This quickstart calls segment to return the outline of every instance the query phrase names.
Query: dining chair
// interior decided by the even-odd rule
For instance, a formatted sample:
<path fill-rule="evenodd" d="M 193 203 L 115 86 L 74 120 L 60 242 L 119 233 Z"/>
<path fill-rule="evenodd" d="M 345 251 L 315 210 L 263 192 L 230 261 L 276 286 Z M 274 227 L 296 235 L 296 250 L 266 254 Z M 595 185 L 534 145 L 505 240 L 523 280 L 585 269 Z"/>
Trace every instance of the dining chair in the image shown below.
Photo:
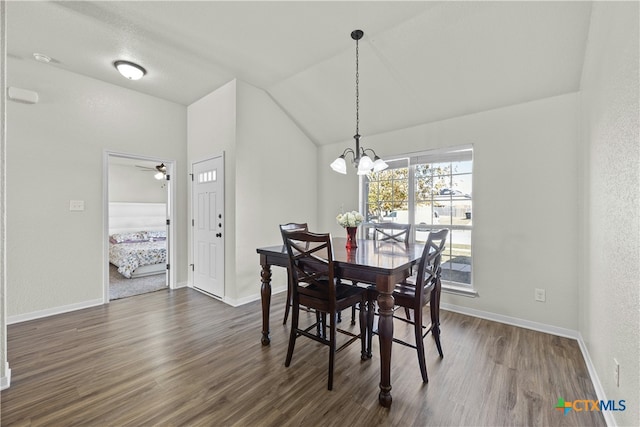
<path fill-rule="evenodd" d="M 385 243 L 404 243 L 405 247 L 408 247 L 410 238 L 411 224 L 397 223 L 391 222 L 372 223 L 374 241 Z M 355 313 L 358 308 L 352 308 L 351 323 L 355 324 Z M 410 313 L 408 308 L 405 308 L 405 314 L 408 320 L 410 318 Z"/>
<path fill-rule="evenodd" d="M 284 318 L 283 325 L 287 322 L 291 305 L 292 305 L 292 292 L 291 279 L 290 274 L 288 269 L 287 272 L 287 293 Z M 308 231 L 308 223 L 288 223 L 279 225 L 281 235 L 283 230 L 301 230 Z"/>
<path fill-rule="evenodd" d="M 320 234 L 302 230 L 282 230 L 283 237 L 289 258 L 289 268 L 292 279 L 292 322 L 288 350 L 285 363 L 286 367 L 290 366 L 297 337 L 303 336 L 329 346 L 328 390 L 332 390 L 335 354 L 360 338 L 362 359 L 366 359 L 366 312 L 360 311 L 360 335 L 337 328 L 336 319 L 338 312 L 359 303 L 363 306 L 366 300 L 367 289 L 342 283 L 336 273 L 334 266 L 332 240 L 330 234 Z M 318 326 L 316 317 L 316 323 L 304 329 L 299 327 L 300 305 L 314 309 L 318 312 L 328 315 L 329 337 L 324 334 L 316 334 L 309 332 Z M 336 332 L 343 333 L 351 337 L 341 347 L 336 348 Z"/>
<path fill-rule="evenodd" d="M 442 359 L 443 355 L 440 338 L 440 330 L 439 313 L 441 286 L 441 260 L 449 230 L 445 229 L 430 233 L 424 247 L 422 255 L 416 273 L 395 286 L 393 294 L 396 306 L 414 310 L 414 320 L 393 316 L 393 318 L 414 325 L 415 345 L 395 337 L 393 341 L 417 350 L 418 361 L 423 381 L 428 382 L 424 348 L 424 338 L 431 332 L 434 338 L 439 355 Z M 423 326 L 423 306 L 430 304 L 431 323 L 427 326 Z M 373 331 L 373 309 L 367 320 L 369 330 Z M 378 296 L 374 288 L 370 288 L 370 303 Z M 367 346 L 370 353 L 370 341 Z"/>
<path fill-rule="evenodd" d="M 375 241 L 386 242 L 402 242 L 408 245 L 410 237 L 411 224 L 407 224 L 391 222 L 373 223 L 373 236 Z"/>

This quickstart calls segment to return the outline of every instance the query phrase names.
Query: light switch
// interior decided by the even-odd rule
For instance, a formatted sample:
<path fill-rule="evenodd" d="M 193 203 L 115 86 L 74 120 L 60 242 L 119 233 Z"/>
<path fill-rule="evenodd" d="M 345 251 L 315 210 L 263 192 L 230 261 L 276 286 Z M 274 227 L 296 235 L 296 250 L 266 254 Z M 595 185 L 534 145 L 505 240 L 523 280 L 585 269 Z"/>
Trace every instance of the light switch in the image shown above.
<path fill-rule="evenodd" d="M 85 207 L 84 206 L 84 201 L 82 200 L 70 200 L 69 209 L 71 211 L 84 211 Z"/>

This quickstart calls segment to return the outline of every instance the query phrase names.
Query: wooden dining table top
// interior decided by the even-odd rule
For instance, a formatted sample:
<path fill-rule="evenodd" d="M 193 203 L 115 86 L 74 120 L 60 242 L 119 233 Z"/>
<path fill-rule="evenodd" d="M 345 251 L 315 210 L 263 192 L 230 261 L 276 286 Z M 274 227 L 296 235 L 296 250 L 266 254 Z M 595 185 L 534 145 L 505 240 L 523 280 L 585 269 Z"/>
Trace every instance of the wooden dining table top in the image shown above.
<path fill-rule="evenodd" d="M 378 242 L 373 240 L 357 239 L 358 248 L 354 249 L 346 249 L 346 238 L 336 236 L 332 241 L 334 262 L 339 270 L 338 274 L 342 279 L 355 280 L 365 283 L 376 283 L 375 278 L 376 274 L 388 274 L 394 271 L 408 268 L 421 258 L 424 244 L 410 244 L 386 242 Z M 288 256 L 284 245 L 276 245 L 256 249 L 259 254 L 270 254 L 271 264 L 285 266 L 288 261 Z M 274 263 L 272 259 L 280 253 L 284 264 Z M 360 270 L 366 270 L 369 274 L 359 272 L 356 277 L 350 277 L 355 269 Z M 368 276 L 372 276 L 370 280 L 366 280 Z"/>

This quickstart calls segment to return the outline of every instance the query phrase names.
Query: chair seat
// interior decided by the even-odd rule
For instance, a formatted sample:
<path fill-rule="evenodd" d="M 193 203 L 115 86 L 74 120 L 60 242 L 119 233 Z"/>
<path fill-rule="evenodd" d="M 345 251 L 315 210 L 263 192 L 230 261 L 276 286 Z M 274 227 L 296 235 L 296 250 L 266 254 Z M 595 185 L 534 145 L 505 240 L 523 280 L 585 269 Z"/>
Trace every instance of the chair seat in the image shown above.
<path fill-rule="evenodd" d="M 393 292 L 394 298 L 396 298 L 396 305 L 400 305 L 405 306 L 405 304 L 399 303 L 398 300 L 400 298 L 408 298 L 407 304 L 412 306 L 408 308 L 412 308 L 414 304 L 414 300 L 416 296 L 416 287 L 415 283 L 416 279 L 416 275 L 409 277 L 402 282 L 396 285 Z M 424 291 L 425 295 L 433 290 L 435 286 L 434 282 L 430 282 L 428 286 L 425 286 Z"/>
<path fill-rule="evenodd" d="M 299 289 L 300 304 L 313 306 L 317 309 L 323 311 L 327 311 L 329 304 L 329 297 L 325 287 L 314 284 L 309 284 Z M 336 310 L 343 310 L 361 301 L 363 295 L 367 290 L 357 286 L 349 285 L 342 283 L 338 283 L 335 288 L 336 296 Z M 305 291 L 309 291 L 308 295 Z"/>

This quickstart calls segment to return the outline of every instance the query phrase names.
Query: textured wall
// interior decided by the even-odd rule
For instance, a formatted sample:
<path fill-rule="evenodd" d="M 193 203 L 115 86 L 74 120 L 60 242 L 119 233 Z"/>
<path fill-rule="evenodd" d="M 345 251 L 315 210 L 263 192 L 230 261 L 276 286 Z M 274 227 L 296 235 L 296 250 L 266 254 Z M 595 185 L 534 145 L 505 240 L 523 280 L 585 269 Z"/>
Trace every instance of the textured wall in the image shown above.
<path fill-rule="evenodd" d="M 588 180 L 584 187 L 585 207 L 584 242 L 586 247 L 580 292 L 580 330 L 607 398 L 617 400 L 624 399 L 627 403 L 626 411 L 613 414 L 618 425 L 640 425 L 640 292 L 640 170 L 639 91 L 639 14 L 637 2 L 596 2 L 594 6 L 582 82 L 583 128 L 583 150 L 586 150 L 584 175 Z M 614 357 L 620 364 L 620 387 L 616 386 L 612 373 L 614 369 Z"/>
<path fill-rule="evenodd" d="M 6 165 L 6 99 L 4 95 L 6 90 L 6 2 L 0 2 L 0 92 L 3 96 L 0 97 L 0 382 L 3 387 L 8 385 L 8 381 L 6 367 L 7 360 L 6 321 L 6 255 L 5 251 L 6 245 L 6 221 L 5 210 L 6 181 L 5 177 Z"/>
<path fill-rule="evenodd" d="M 227 220 L 225 224 L 225 301 L 235 305 L 260 297 L 260 273 L 259 258 L 255 251 L 257 247 L 278 244 L 281 240 L 278 230 L 278 224 L 294 221 L 306 221 L 313 225 L 316 220 L 317 205 L 316 184 L 317 175 L 315 166 L 316 148 L 265 92 L 236 79 L 188 107 L 188 137 L 189 163 L 225 153 L 225 211 Z M 283 269 L 273 269 L 273 291 L 285 289 L 286 277 Z M 307 164 L 298 159 L 309 159 Z"/>
<path fill-rule="evenodd" d="M 236 298 L 241 302 L 259 295 L 260 275 L 259 258 L 255 251 L 259 247 L 282 243 L 278 225 L 290 222 L 307 222 L 312 230 L 316 224 L 317 206 L 321 201 L 317 194 L 317 170 L 316 166 L 317 148 L 271 98 L 263 91 L 239 80 L 237 88 L 237 137 L 236 216 Z M 282 268 L 273 268 L 273 289 L 286 288 L 286 276 Z"/>
<path fill-rule="evenodd" d="M 188 156 L 188 167 L 190 171 L 193 163 L 220 156 L 224 153 L 225 195 L 225 236 L 224 241 L 225 247 L 225 298 L 231 289 L 235 289 L 235 278 L 232 273 L 235 269 L 235 257 L 226 255 L 233 252 L 235 245 L 235 233 L 229 231 L 235 229 L 235 212 L 236 142 L 236 80 L 233 80 L 188 106 L 187 144 Z M 187 237 L 189 242 L 188 248 L 190 261 L 194 259 L 191 230 L 189 229 Z M 189 218 L 193 218 L 191 211 L 192 199 L 190 190 L 189 192 Z M 189 284 L 193 285 L 193 273 L 189 269 Z"/>
<path fill-rule="evenodd" d="M 184 169 L 186 154 L 186 107 L 86 77 L 31 60 L 9 58 L 7 84 L 39 92 L 40 101 L 34 105 L 12 102 L 7 105 L 7 216 L 7 307 L 9 316 L 27 315 L 70 306 L 74 307 L 102 300 L 104 271 L 107 265 L 103 224 L 103 161 L 105 151 L 109 151 L 176 160 L 177 212 L 176 249 L 177 283 L 186 282 L 186 240 L 180 238 L 186 234 L 186 174 Z M 85 200 L 85 211 L 70 212 L 69 200 Z"/>
<path fill-rule="evenodd" d="M 579 98 L 577 94 L 568 94 L 452 119 L 363 138 L 364 145 L 374 149 L 381 157 L 457 145 L 474 144 L 473 283 L 479 295 L 476 299 L 444 294 L 442 302 L 576 331 L 577 327 L 577 259 L 578 173 L 576 153 L 579 134 Z M 321 227 L 339 235 L 345 232 L 335 223 L 335 216 L 343 203 L 346 209 L 357 209 L 358 181 L 353 169 L 346 176 L 337 174 L 328 165 L 350 142 L 321 148 L 319 166 L 319 200 L 327 201 L 320 206 L 319 218 Z M 534 288 L 546 288 L 546 303 L 534 301 Z"/>

